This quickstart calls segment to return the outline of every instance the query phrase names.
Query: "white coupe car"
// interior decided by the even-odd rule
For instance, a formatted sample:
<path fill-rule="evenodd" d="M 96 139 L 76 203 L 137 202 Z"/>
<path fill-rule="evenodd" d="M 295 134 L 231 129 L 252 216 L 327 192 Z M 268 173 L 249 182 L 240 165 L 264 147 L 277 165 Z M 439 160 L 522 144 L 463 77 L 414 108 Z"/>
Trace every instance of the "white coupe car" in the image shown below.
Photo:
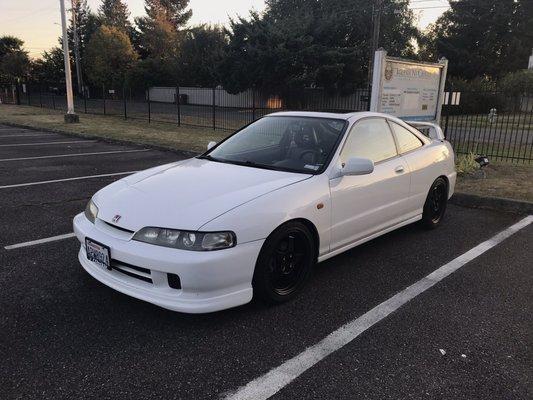
<path fill-rule="evenodd" d="M 74 230 L 81 243 L 79 261 L 85 270 L 102 283 L 121 292 L 168 309 L 190 313 L 211 312 L 245 304 L 255 296 L 272 303 L 279 303 L 294 297 L 302 287 L 314 265 L 371 239 L 418 220 L 427 227 L 436 227 L 442 220 L 448 199 L 453 193 L 456 177 L 452 147 L 438 134 L 431 139 L 400 119 L 383 114 L 367 112 L 344 114 L 307 112 L 283 112 L 269 115 L 250 124 L 218 144 L 211 143 L 207 152 L 199 156 L 146 170 L 117 181 L 97 192 L 89 202 L 85 211 L 74 218 Z"/>

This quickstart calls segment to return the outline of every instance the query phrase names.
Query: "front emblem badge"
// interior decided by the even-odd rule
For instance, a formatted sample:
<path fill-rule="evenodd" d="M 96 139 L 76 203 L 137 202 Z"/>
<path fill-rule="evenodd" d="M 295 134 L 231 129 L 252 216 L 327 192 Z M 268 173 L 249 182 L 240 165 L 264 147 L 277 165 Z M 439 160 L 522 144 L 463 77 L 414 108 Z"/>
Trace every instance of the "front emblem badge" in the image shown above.
<path fill-rule="evenodd" d="M 116 223 L 121 219 L 121 215 L 118 215 L 118 214 L 114 216 L 112 220 L 114 224 L 115 223 Z"/>

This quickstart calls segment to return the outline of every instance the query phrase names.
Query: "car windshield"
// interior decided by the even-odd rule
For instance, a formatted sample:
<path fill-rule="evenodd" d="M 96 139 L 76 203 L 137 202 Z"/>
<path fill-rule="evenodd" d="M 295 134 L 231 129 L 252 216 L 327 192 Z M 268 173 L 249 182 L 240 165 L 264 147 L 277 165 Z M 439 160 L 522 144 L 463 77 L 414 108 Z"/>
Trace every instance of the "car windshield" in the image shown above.
<path fill-rule="evenodd" d="M 272 116 L 263 118 L 251 124 L 200 157 L 215 161 L 224 162 L 254 167 L 314 174 L 321 172 L 326 166 L 335 147 L 346 126 L 346 121 L 338 119 L 286 116 Z"/>

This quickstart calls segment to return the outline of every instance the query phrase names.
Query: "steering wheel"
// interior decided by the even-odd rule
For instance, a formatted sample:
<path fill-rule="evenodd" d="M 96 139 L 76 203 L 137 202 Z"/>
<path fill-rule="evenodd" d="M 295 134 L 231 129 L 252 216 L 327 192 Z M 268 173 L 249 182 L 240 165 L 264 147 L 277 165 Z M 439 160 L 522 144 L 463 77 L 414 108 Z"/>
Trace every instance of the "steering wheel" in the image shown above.
<path fill-rule="evenodd" d="M 308 150 L 303 150 L 300 154 L 299 158 L 300 160 L 304 160 L 304 159 L 307 154 L 311 154 L 312 156 L 310 161 L 308 162 L 313 164 L 317 162 L 317 157 L 318 155 L 316 150 L 312 150 L 310 149 Z"/>

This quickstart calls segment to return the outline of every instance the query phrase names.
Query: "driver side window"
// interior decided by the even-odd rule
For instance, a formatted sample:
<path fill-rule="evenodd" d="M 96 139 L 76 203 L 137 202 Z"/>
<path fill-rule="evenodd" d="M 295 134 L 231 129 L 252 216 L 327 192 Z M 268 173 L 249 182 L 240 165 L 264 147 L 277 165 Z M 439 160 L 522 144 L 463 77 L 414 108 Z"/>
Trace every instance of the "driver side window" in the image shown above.
<path fill-rule="evenodd" d="M 354 157 L 366 158 L 371 160 L 375 163 L 397 156 L 397 151 L 393 136 L 387 123 L 383 118 L 366 118 L 356 123 L 352 128 L 342 150 L 340 157 L 341 162 L 345 163 L 349 158 Z"/>

